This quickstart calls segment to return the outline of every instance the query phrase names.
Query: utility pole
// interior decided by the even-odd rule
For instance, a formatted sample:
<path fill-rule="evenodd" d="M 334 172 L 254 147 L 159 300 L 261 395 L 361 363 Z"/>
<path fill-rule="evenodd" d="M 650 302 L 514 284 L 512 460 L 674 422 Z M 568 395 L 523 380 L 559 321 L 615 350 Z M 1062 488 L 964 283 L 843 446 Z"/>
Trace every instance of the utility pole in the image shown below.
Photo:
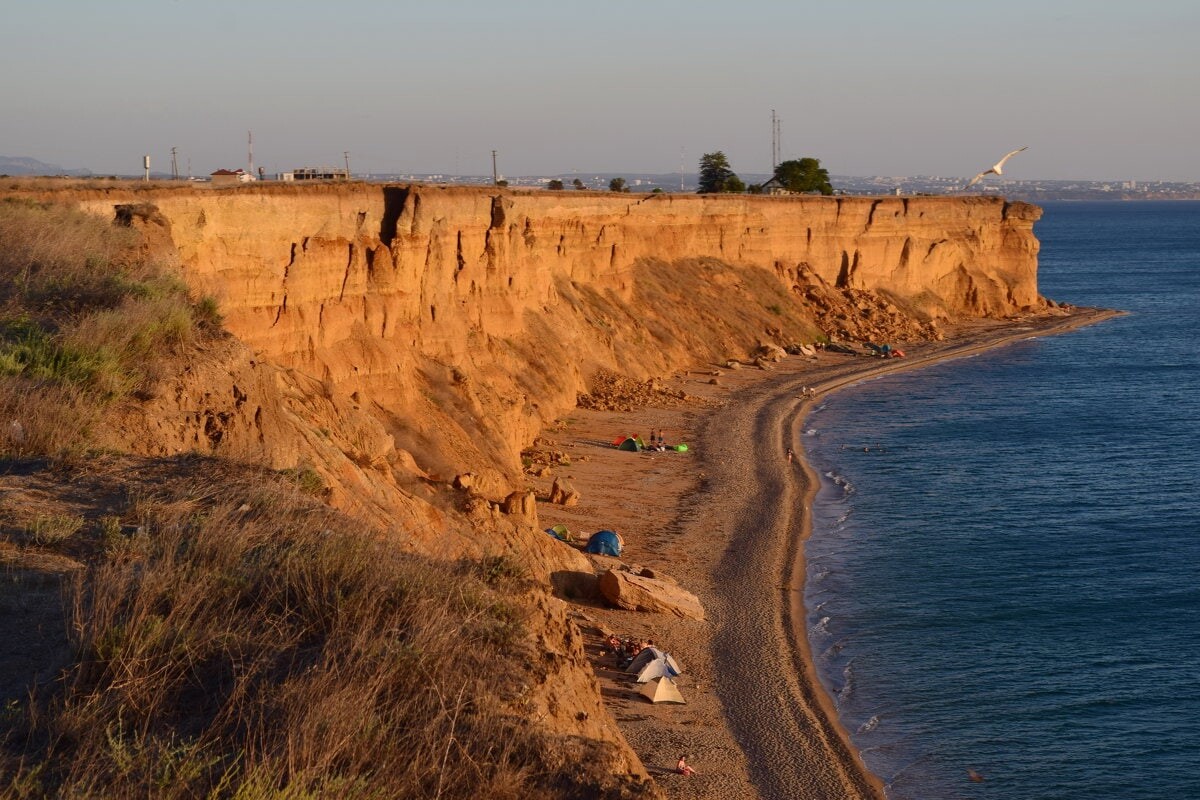
<path fill-rule="evenodd" d="M 179 175 L 177 159 L 177 148 L 173 146 L 171 150 L 172 180 L 179 180 Z"/>
<path fill-rule="evenodd" d="M 250 175 L 253 176 L 255 171 L 254 168 L 252 131 L 248 131 L 248 163 Z"/>
<path fill-rule="evenodd" d="M 344 151 L 345 166 L 347 181 L 350 177 L 350 172 L 349 151 Z"/>
<path fill-rule="evenodd" d="M 685 191 L 685 148 L 681 146 L 680 161 L 680 192 Z"/>
<path fill-rule="evenodd" d="M 497 151 L 493 149 L 491 152 L 492 156 L 493 166 L 493 183 L 498 185 L 499 181 L 497 166 Z"/>
<path fill-rule="evenodd" d="M 150 178 L 150 155 L 145 155 L 143 159 L 144 177 L 144 182 L 149 182 Z"/>

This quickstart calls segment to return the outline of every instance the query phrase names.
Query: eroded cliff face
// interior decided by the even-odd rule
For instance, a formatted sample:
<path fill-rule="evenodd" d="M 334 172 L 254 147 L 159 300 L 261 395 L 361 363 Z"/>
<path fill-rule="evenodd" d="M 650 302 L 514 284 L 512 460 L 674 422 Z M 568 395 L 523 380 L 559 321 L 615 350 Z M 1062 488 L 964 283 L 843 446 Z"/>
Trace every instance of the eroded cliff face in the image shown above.
<path fill-rule="evenodd" d="M 492 503 L 462 500 L 446 488 L 454 475 L 471 471 L 477 496 L 496 501 L 520 485 L 520 452 L 543 425 L 569 410 L 594 373 L 603 368 L 638 379 L 744 353 L 759 343 L 811 340 L 821 332 L 848 335 L 868 316 L 890 318 L 892 337 L 933 334 L 932 322 L 978 316 L 1004 316 L 1042 307 L 1036 284 L 1035 206 L 992 198 L 859 198 L 636 195 L 353 184 L 313 186 L 119 188 L 60 192 L 95 214 L 121 217 L 144 231 L 150 244 L 175 259 L 195 293 L 214 297 L 237 344 L 193 367 L 150 401 L 153 430 L 141 439 L 146 452 L 200 449 L 261 461 L 277 468 L 308 467 L 325 477 L 336 505 L 407 534 L 416 548 L 450 554 L 484 547 L 467 532 L 446 537 L 448 507 L 527 531 L 537 512 L 501 515 Z"/>

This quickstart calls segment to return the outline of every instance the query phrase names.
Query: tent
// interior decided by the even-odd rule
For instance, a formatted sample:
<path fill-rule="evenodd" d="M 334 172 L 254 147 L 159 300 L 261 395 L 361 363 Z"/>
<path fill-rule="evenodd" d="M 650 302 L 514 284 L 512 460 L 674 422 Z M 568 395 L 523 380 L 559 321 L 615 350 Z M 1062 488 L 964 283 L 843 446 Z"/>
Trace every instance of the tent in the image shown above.
<path fill-rule="evenodd" d="M 625 437 L 617 446 L 619 450 L 628 451 L 639 451 L 645 448 L 645 444 L 640 438 L 631 436 L 629 437 Z"/>
<path fill-rule="evenodd" d="M 619 557 L 621 553 L 622 545 L 620 538 L 616 533 L 610 530 L 601 530 L 591 536 L 585 547 L 585 552 Z"/>
<path fill-rule="evenodd" d="M 664 654 L 662 658 L 655 659 L 644 666 L 638 673 L 636 679 L 636 683 L 645 683 L 658 678 L 673 678 L 680 674 L 669 655 Z"/>
<path fill-rule="evenodd" d="M 567 542 L 573 541 L 573 537 L 566 525 L 560 524 L 555 525 L 546 529 L 546 533 L 562 541 Z"/>
<path fill-rule="evenodd" d="M 643 649 L 631 662 L 624 670 L 628 673 L 638 673 L 649 664 L 657 660 L 665 659 L 669 666 L 677 674 L 681 673 L 682 671 L 675 659 L 669 654 L 655 647 L 651 646 Z"/>
<path fill-rule="evenodd" d="M 667 702 L 685 704 L 686 702 L 671 678 L 662 677 L 646 683 L 639 691 L 642 696 L 647 698 L 651 703 Z"/>
<path fill-rule="evenodd" d="M 649 663 L 662 657 L 664 652 L 655 647 L 649 646 L 642 649 L 624 670 L 629 673 L 637 673 Z"/>

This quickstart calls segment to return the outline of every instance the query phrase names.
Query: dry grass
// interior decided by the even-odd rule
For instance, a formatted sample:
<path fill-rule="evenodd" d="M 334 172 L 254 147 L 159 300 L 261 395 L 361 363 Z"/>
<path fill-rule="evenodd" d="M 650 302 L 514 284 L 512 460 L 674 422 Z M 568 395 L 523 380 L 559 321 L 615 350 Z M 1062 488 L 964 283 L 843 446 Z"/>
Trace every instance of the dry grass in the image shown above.
<path fill-rule="evenodd" d="M 219 323 L 212 302 L 192 302 L 183 284 L 169 270 L 140 254 L 137 232 L 63 206 L 6 198 L 0 202 L 0 415 L 0 456 L 49 455 L 68 458 L 95 444 L 92 437 L 105 405 L 128 395 L 169 368 Z"/>
<path fill-rule="evenodd" d="M 527 626 L 534 589 L 523 581 L 519 565 L 504 559 L 447 566 L 418 559 L 304 496 L 287 479 L 239 473 L 235 482 L 211 477 L 231 469 L 213 462 L 195 470 L 210 475 L 146 496 L 136 492 L 123 508 L 123 527 L 100 515 L 75 536 L 92 536 L 91 565 L 71 599 L 76 659 L 52 690 L 8 712 L 1 793 L 19 797 L 223 797 L 494 798 L 631 796 L 603 772 L 603 757 L 590 772 L 579 742 L 556 741 L 527 722 L 522 697 L 536 679 L 537 658 Z"/>

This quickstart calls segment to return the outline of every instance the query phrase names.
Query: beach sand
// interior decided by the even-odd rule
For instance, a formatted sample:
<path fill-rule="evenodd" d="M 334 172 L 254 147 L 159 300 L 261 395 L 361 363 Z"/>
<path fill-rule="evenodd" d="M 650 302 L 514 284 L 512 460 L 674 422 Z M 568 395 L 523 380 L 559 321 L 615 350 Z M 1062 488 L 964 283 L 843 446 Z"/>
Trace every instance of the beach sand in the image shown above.
<path fill-rule="evenodd" d="M 554 471 L 570 478 L 583 497 L 574 508 L 538 504 L 542 526 L 563 523 L 582 538 L 604 527 L 621 532 L 626 545 L 622 561 L 663 571 L 699 597 L 708 613 L 705 621 L 615 610 L 586 602 L 575 605 L 605 701 L 629 742 L 668 797 L 730 800 L 748 798 L 883 798 L 884 784 L 866 770 L 837 719 L 834 703 L 818 681 L 805 630 L 803 542 L 811 532 L 810 507 L 819 482 L 804 458 L 801 425 L 811 403 L 868 377 L 973 354 L 1020 339 L 1063 332 L 1111 317 L 1115 312 L 1075 308 L 1018 321 L 977 321 L 954 329 L 945 341 L 905 347 L 908 358 L 887 360 L 821 352 L 814 358 L 792 355 L 769 370 L 720 368 L 719 385 L 711 385 L 712 370 L 678 375 L 665 383 L 698 399 L 673 408 L 646 408 L 628 413 L 577 410 L 556 429 L 544 432 L 545 445 L 566 453 L 572 464 Z M 652 639 L 677 659 L 684 671 L 677 681 L 687 705 L 652 705 L 637 694 L 632 678 L 617 670 L 602 641 L 606 633 Z M 688 442 L 688 453 L 622 452 L 610 445 L 619 434 L 646 434 L 662 428 L 668 442 Z M 698 773 L 687 778 L 672 771 L 684 753 Z M 531 481 L 541 498 L 547 495 L 551 476 Z M 813 402 L 800 396 L 804 386 L 818 390 Z M 787 448 L 797 455 L 789 465 Z"/>

